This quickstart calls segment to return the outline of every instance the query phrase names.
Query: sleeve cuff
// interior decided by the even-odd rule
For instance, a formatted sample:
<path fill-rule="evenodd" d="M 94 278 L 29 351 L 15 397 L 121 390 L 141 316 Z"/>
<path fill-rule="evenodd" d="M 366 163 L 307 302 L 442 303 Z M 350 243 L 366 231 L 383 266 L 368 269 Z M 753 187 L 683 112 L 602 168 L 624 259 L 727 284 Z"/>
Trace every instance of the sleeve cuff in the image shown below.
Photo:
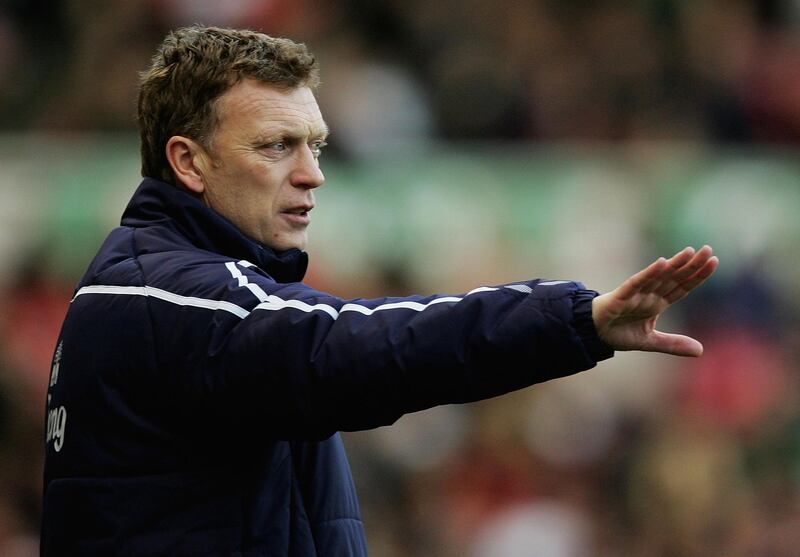
<path fill-rule="evenodd" d="M 599 338 L 592 316 L 592 301 L 599 293 L 592 290 L 581 289 L 576 292 L 574 304 L 574 314 L 576 330 L 582 341 L 588 353 L 593 360 L 597 362 L 610 358 L 614 355 L 614 350 Z"/>

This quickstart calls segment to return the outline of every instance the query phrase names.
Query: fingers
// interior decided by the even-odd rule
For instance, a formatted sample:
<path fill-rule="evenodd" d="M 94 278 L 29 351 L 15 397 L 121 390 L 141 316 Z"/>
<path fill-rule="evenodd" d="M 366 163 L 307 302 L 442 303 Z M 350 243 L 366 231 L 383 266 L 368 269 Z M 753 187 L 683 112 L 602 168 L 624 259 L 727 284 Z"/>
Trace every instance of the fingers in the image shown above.
<path fill-rule="evenodd" d="M 626 280 L 618 289 L 618 295 L 621 300 L 626 300 L 637 294 L 655 293 L 663 297 L 677 291 L 688 280 L 694 280 L 712 257 L 712 248 L 706 245 L 696 252 L 693 247 L 686 247 L 669 259 L 660 258 L 643 270 Z M 686 289 L 686 293 L 696 286 Z"/>
<path fill-rule="evenodd" d="M 656 277 L 660 275 L 667 264 L 666 260 L 662 256 L 660 258 L 641 271 L 640 271 L 623 282 L 617 290 L 617 297 L 621 300 L 626 300 L 639 293 L 648 291 Z"/>
<path fill-rule="evenodd" d="M 697 255 L 693 247 L 686 247 L 668 260 L 668 269 L 674 270 L 678 270 L 685 266 L 689 262 Z"/>
<path fill-rule="evenodd" d="M 696 274 L 706 263 L 712 256 L 712 250 L 710 246 L 705 245 L 695 253 L 693 249 L 687 248 L 674 257 L 670 261 L 670 268 L 673 272 L 664 276 L 662 284 L 656 289 L 656 293 L 664 297 L 685 281 Z M 684 256 L 679 259 L 680 254 Z"/>
<path fill-rule="evenodd" d="M 684 282 L 678 285 L 671 291 L 664 296 L 669 304 L 675 303 L 681 299 L 704 282 L 711 276 L 718 266 L 719 262 L 718 258 L 714 256 L 709 258 L 697 271 Z"/>

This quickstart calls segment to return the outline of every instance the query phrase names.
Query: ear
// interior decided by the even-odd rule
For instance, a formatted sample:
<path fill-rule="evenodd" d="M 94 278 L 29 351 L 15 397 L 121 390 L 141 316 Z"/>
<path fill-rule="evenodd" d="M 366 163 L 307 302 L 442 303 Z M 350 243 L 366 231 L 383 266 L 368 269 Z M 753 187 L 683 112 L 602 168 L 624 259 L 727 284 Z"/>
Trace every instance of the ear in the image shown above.
<path fill-rule="evenodd" d="M 196 142 L 191 139 L 181 136 L 171 136 L 166 145 L 166 157 L 178 182 L 191 191 L 198 194 L 204 193 L 205 185 L 203 178 L 203 160 L 205 153 L 202 147 Z"/>

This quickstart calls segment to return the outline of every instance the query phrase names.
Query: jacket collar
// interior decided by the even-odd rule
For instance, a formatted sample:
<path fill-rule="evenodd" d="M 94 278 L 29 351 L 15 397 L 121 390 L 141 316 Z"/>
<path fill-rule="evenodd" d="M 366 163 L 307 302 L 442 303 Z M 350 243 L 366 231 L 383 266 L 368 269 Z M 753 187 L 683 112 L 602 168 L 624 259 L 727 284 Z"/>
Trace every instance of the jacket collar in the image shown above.
<path fill-rule="evenodd" d="M 250 239 L 230 222 L 184 190 L 153 178 L 144 178 L 122 215 L 121 225 L 131 227 L 164 226 L 177 232 L 195 247 L 237 259 L 247 260 L 259 266 L 278 282 L 301 282 L 307 268 L 308 258 L 306 253 L 296 248 L 280 252 L 274 250 Z"/>

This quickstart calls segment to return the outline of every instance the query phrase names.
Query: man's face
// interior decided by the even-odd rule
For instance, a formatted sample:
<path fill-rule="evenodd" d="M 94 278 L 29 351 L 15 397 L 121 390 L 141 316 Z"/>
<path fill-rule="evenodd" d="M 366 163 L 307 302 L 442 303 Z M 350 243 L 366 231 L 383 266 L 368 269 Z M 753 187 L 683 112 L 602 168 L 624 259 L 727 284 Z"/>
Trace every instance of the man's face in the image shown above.
<path fill-rule="evenodd" d="M 318 157 L 327 135 L 327 127 L 310 88 L 281 89 L 247 78 L 236 84 L 217 100 L 218 124 L 210 142 L 210 164 L 204 165 L 202 198 L 207 205 L 228 219 L 249 237 L 276 250 L 305 247 L 311 210 L 314 206 L 313 190 L 323 184 L 324 177 L 319 168 Z"/>

